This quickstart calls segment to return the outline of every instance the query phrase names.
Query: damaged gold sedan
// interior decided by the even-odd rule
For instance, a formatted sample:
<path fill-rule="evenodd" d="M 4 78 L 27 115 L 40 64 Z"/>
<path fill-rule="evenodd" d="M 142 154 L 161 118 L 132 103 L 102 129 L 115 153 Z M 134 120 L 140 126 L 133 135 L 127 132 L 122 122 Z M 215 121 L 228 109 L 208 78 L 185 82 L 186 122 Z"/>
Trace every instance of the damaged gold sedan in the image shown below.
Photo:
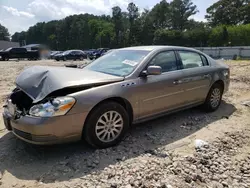
<path fill-rule="evenodd" d="M 208 111 L 214 111 L 220 106 L 222 95 L 228 89 L 230 72 L 228 67 L 222 63 L 217 62 L 202 52 L 187 48 L 166 46 L 143 46 L 141 47 L 133 47 L 115 50 L 98 59 L 82 69 L 76 69 L 64 67 L 49 67 L 37 66 L 26 69 L 16 78 L 16 87 L 9 96 L 4 107 L 3 117 L 6 128 L 11 131 L 18 137 L 27 142 L 35 144 L 52 144 L 75 141 L 84 139 L 91 145 L 98 148 L 104 148 L 112 146 L 120 142 L 126 133 L 130 125 L 136 123 L 159 117 L 166 114 L 195 106 L 201 105 Z"/>

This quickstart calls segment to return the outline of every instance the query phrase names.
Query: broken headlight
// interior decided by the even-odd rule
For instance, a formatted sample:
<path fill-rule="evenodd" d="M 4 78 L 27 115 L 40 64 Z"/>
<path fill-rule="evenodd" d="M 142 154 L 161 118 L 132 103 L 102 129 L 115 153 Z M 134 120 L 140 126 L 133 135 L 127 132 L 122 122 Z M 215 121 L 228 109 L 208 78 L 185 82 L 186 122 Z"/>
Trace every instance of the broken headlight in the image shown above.
<path fill-rule="evenodd" d="M 45 103 L 37 104 L 30 108 L 29 114 L 33 116 L 42 117 L 49 117 L 65 115 L 73 106 L 75 103 L 75 99 L 71 97 L 58 97 L 48 101 Z"/>

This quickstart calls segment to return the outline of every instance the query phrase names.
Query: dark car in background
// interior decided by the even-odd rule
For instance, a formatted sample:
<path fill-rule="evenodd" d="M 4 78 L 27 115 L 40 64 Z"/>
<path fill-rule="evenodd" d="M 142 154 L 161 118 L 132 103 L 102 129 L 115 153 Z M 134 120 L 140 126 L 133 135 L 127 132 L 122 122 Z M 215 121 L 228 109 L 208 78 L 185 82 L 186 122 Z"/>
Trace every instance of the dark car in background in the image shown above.
<path fill-rule="evenodd" d="M 49 56 L 48 58 L 51 59 L 55 59 L 55 56 L 64 52 L 60 51 L 52 51 Z"/>
<path fill-rule="evenodd" d="M 89 50 L 84 50 L 85 54 L 86 52 L 89 57 L 94 51 L 95 53 L 96 49 L 87 49 Z"/>
<path fill-rule="evenodd" d="M 63 60 L 63 61 L 70 60 L 82 60 L 87 58 L 87 53 L 86 53 L 81 50 L 70 50 L 66 51 L 62 53 L 55 55 L 54 59 L 58 61 Z"/>
<path fill-rule="evenodd" d="M 10 59 L 21 59 L 38 60 L 40 58 L 40 54 L 39 51 L 35 50 L 29 51 L 25 48 L 9 48 L 5 50 L 0 52 L 1 60 L 8 61 Z"/>
<path fill-rule="evenodd" d="M 100 57 L 105 54 L 108 50 L 111 50 L 108 48 L 100 48 L 98 49 L 89 55 L 89 58 L 92 59 L 96 59 Z"/>

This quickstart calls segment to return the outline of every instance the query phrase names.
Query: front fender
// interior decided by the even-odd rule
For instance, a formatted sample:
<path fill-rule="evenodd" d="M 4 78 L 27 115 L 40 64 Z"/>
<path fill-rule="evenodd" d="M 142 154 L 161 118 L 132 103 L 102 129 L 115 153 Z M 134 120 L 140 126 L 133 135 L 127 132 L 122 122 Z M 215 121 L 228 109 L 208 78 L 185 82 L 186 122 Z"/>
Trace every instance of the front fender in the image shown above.
<path fill-rule="evenodd" d="M 71 96 L 75 98 L 77 102 L 76 103 L 74 107 L 70 110 L 69 114 L 80 113 L 89 112 L 97 105 L 103 101 L 112 98 L 119 98 L 123 99 L 128 102 L 131 106 L 133 113 L 133 117 L 137 118 L 136 117 L 138 112 L 139 106 L 137 94 L 136 96 L 135 93 L 136 88 L 134 87 L 122 87 L 124 82 L 116 82 L 118 83 L 107 84 L 109 85 L 98 86 L 98 87 L 85 90 L 70 94 L 69 96 Z"/>

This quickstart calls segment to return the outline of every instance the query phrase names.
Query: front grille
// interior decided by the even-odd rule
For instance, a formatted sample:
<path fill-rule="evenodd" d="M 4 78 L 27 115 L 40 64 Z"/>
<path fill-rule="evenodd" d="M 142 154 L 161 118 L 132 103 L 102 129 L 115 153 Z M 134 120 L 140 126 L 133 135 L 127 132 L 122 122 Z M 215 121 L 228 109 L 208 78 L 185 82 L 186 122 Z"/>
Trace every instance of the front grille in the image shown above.
<path fill-rule="evenodd" d="M 13 128 L 14 133 L 21 137 L 25 139 L 33 141 L 32 140 L 32 135 L 29 133 L 24 132 L 17 129 Z"/>

